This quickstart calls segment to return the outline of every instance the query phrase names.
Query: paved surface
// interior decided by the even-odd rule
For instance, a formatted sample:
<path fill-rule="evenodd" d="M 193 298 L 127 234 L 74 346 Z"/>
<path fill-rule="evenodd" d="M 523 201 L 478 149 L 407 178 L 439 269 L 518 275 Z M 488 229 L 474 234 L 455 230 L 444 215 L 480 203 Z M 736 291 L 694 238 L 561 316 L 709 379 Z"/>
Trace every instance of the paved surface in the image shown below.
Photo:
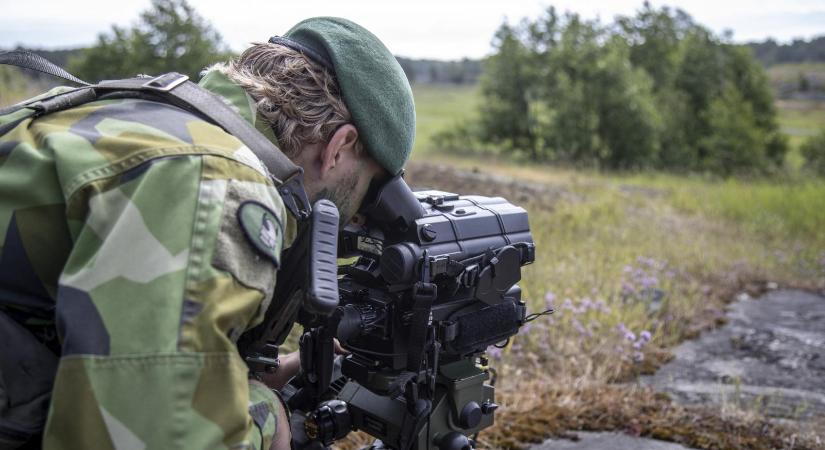
<path fill-rule="evenodd" d="M 704 334 L 696 340 L 683 343 L 674 350 L 676 358 L 652 376 L 643 378 L 643 382 L 655 388 L 670 393 L 676 400 L 687 403 L 734 402 L 746 408 L 758 407 L 769 416 L 786 419 L 807 419 L 817 415 L 825 415 L 825 298 L 800 291 L 771 291 L 758 299 L 745 299 L 732 304 L 728 314 L 729 322 L 725 327 Z"/>
<path fill-rule="evenodd" d="M 541 444 L 531 447 L 531 450 L 689 450 L 689 448 L 673 443 L 643 438 L 639 438 L 617 433 L 597 432 L 577 432 L 580 440 L 576 441 L 561 439 L 550 439 Z"/>

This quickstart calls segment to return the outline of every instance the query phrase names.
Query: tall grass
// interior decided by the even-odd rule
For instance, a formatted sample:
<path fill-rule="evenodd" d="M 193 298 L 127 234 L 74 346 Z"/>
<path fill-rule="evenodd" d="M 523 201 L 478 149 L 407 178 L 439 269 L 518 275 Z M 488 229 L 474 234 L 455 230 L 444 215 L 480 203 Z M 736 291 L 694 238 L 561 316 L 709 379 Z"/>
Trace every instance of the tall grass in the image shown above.
<path fill-rule="evenodd" d="M 823 245 L 825 239 L 825 180 L 808 180 L 790 183 L 761 181 L 747 182 L 736 180 L 730 180 L 723 182 L 690 182 L 674 190 L 673 200 L 675 205 L 688 211 L 702 213 L 708 216 L 722 217 L 766 238 L 776 238 L 788 240 L 802 239 L 811 244 Z"/>
<path fill-rule="evenodd" d="M 20 68 L 0 65 L 0 108 L 9 106 L 38 94 L 41 90 L 45 90 L 47 86 L 45 82 L 37 82 L 25 76 Z"/>

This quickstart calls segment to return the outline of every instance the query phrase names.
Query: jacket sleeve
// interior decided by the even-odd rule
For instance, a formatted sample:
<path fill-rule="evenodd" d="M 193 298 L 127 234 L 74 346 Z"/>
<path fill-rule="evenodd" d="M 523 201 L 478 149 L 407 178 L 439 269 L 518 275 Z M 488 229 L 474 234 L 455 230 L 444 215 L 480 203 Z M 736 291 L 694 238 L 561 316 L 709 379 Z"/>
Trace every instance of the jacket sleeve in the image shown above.
<path fill-rule="evenodd" d="M 150 160 L 119 174 L 89 175 L 89 181 L 68 195 L 67 216 L 74 246 L 60 278 L 55 318 L 62 351 L 44 438 L 44 448 L 150 449 L 199 448 L 268 448 L 274 433 L 279 402 L 268 389 L 248 383 L 246 366 L 234 345 L 242 332 L 260 321 L 271 297 L 283 236 L 284 207 L 278 194 L 262 174 L 234 160 L 218 156 L 189 154 Z M 243 222 L 239 209 L 249 202 L 271 215 L 264 242 L 273 248 L 257 248 L 262 244 L 246 235 L 259 224 Z"/>

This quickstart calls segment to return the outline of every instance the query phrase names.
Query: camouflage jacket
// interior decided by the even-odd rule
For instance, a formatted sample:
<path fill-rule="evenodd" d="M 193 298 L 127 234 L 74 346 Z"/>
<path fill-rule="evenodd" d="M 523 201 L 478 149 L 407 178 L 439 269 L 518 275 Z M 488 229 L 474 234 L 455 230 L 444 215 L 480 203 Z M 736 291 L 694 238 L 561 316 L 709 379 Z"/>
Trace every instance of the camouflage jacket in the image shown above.
<path fill-rule="evenodd" d="M 234 345 L 242 332 L 261 322 L 274 288 L 279 255 L 285 236 L 289 243 L 295 228 L 260 161 L 239 140 L 205 121 L 172 106 L 141 100 L 111 100 L 95 102 L 32 120 L 26 118 L 0 137 L 0 229 L 4 238 L 0 252 L 0 297 L 17 312 L 46 312 L 56 327 L 60 356 L 43 441 L 44 449 L 71 448 L 81 449 L 268 448 L 274 434 L 279 404 L 272 393 L 261 385 L 248 383 L 246 366 Z M 200 83 L 225 98 L 249 121 L 255 123 L 254 105 L 241 88 L 213 70 Z M 248 232 L 256 226 L 242 221 L 269 219 L 264 249 Z M 260 123 L 257 127 L 275 139 Z"/>

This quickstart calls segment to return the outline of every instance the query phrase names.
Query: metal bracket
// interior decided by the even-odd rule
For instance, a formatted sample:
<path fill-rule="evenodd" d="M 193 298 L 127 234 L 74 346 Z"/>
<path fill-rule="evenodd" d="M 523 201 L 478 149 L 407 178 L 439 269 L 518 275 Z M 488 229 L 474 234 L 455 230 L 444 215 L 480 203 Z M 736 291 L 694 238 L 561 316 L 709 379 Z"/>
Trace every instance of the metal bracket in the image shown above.
<path fill-rule="evenodd" d="M 188 80 L 189 76 L 174 72 L 170 72 L 154 78 L 143 84 L 145 88 L 163 92 L 167 92 L 182 84 Z"/>
<path fill-rule="evenodd" d="M 301 170 L 290 178 L 284 181 L 278 188 L 280 194 L 285 206 L 293 215 L 298 221 L 302 221 L 310 216 L 312 210 L 306 193 L 303 186 L 303 171 Z"/>

